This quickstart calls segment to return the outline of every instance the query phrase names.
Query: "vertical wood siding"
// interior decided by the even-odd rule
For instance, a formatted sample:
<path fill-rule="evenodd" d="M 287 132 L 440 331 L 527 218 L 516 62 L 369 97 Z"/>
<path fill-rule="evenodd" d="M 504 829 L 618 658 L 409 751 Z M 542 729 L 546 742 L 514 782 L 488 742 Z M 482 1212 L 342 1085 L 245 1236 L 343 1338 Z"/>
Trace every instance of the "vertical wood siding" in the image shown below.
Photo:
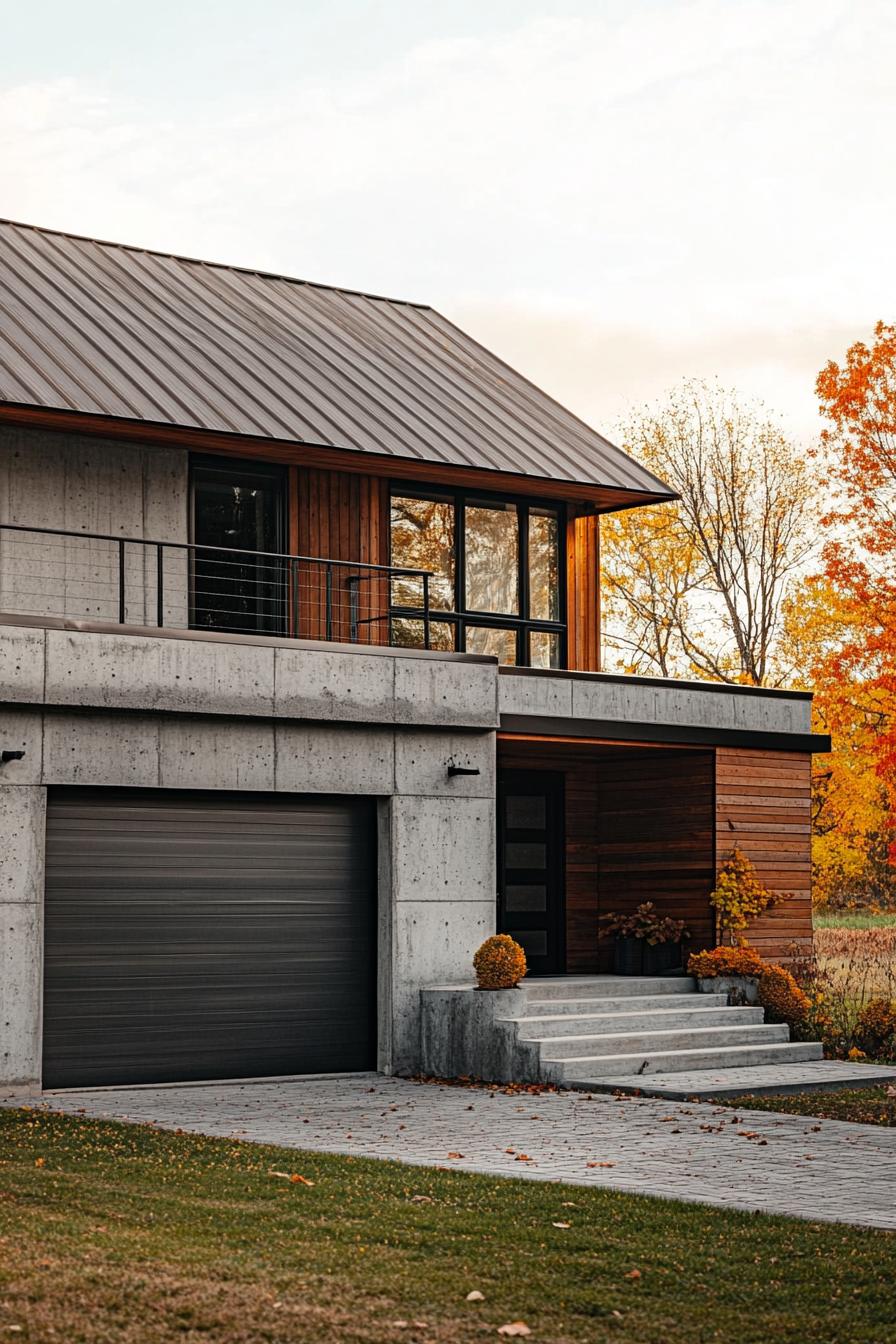
<path fill-rule="evenodd" d="M 316 469 L 292 468 L 290 496 L 290 550 L 301 555 L 366 564 L 388 564 L 388 483 L 384 478 Z M 341 641 L 350 638 L 347 578 L 353 575 L 362 579 L 357 588 L 362 615 L 378 619 L 361 627 L 360 642 L 388 645 L 388 586 L 385 578 L 376 578 L 363 569 L 336 568 L 333 572 L 333 638 Z M 325 574 L 323 566 L 300 566 L 298 637 L 321 638 L 326 637 L 326 607 Z"/>
<path fill-rule="evenodd" d="M 577 515 L 574 507 L 569 507 L 567 527 L 567 609 L 568 633 L 568 665 L 570 669 L 599 672 L 601 663 L 600 634 L 599 545 L 599 516 L 594 514 Z"/>
<path fill-rule="evenodd" d="M 745 935 L 762 956 L 785 960 L 793 943 L 806 949 L 812 940 L 811 885 L 811 805 L 810 782 L 811 758 L 809 754 L 729 748 L 716 749 L 716 802 L 717 860 L 720 864 L 735 844 L 751 859 L 762 882 L 772 891 L 783 893 L 787 899 L 753 922 Z"/>

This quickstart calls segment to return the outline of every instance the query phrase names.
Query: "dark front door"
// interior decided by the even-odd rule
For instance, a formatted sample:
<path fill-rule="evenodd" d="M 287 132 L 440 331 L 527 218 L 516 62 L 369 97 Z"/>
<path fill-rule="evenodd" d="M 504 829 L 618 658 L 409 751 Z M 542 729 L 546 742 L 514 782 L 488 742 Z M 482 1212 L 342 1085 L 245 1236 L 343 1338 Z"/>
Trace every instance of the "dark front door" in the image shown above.
<path fill-rule="evenodd" d="M 531 974 L 553 974 L 565 971 L 564 918 L 564 776 L 556 772 L 503 770 L 499 777 L 498 804 L 498 930 L 512 936 L 524 949 Z"/>
<path fill-rule="evenodd" d="M 281 467 L 262 464 L 229 464 L 205 459 L 192 462 L 193 540 L 197 547 L 192 558 L 192 627 L 246 633 L 285 634 L 288 590 L 288 566 L 281 556 L 285 548 L 285 477 Z"/>

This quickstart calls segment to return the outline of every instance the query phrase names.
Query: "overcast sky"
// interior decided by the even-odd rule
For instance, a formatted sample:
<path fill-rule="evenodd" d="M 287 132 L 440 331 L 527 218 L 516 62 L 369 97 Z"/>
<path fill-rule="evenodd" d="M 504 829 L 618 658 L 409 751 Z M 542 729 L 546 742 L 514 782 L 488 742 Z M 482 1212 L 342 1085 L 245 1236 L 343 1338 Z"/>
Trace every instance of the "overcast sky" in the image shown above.
<path fill-rule="evenodd" d="M 6 7 L 0 44 L 0 216 L 433 303 L 596 426 L 612 432 L 629 407 L 657 396 L 680 376 L 716 376 L 779 409 L 789 430 L 807 442 L 817 429 L 813 382 L 820 365 L 894 313 L 896 190 L 896 4 L 891 0 L 404 0 L 154 0 L 153 4 L 47 1 Z"/>

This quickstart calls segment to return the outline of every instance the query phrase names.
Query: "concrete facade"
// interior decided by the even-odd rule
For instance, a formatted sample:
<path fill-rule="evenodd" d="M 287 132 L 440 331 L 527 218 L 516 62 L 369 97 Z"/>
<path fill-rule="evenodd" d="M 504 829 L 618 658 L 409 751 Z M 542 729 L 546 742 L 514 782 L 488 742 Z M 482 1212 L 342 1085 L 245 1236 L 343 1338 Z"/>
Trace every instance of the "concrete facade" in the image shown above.
<path fill-rule="evenodd" d="M 710 733 L 807 734 L 809 701 L 801 697 L 726 692 L 586 674 L 527 674 L 499 668 L 494 659 L 187 631 L 186 565 L 173 547 L 165 557 L 165 629 L 156 630 L 154 553 L 138 545 L 127 550 L 126 626 L 118 626 L 117 544 L 0 532 L 0 750 L 26 752 L 0 770 L 0 1084 L 34 1089 L 40 1083 L 44 864 L 47 790 L 62 786 L 344 794 L 376 798 L 379 818 L 378 1067 L 392 1073 L 420 1068 L 420 989 L 470 979 L 473 951 L 495 927 L 496 733 L 509 718 L 541 733 L 546 722 L 628 726 L 638 723 L 648 733 L 692 727 Z M 149 447 L 79 436 L 0 428 L 0 522 L 174 542 L 187 541 L 189 504 L 187 450 Z M 450 764 L 479 772 L 450 776 Z"/>

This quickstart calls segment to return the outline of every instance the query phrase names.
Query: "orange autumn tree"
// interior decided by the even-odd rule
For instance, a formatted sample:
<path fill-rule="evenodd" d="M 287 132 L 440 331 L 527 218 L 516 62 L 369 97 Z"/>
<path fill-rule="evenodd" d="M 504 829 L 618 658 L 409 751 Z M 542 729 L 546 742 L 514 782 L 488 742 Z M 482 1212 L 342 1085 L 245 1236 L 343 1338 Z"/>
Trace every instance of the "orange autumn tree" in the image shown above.
<path fill-rule="evenodd" d="M 878 322 L 871 345 L 859 341 L 849 348 L 842 366 L 831 360 L 818 376 L 817 387 L 821 410 L 829 423 L 822 436 L 821 459 L 829 466 L 829 480 L 836 493 L 835 504 L 821 520 L 829 534 L 823 550 L 824 576 L 842 607 L 843 627 L 839 641 L 824 651 L 815 670 L 822 698 L 834 704 L 845 688 L 854 688 L 865 702 L 863 746 L 889 800 L 890 859 L 896 864 L 896 835 L 892 829 L 896 808 L 896 326 Z"/>

